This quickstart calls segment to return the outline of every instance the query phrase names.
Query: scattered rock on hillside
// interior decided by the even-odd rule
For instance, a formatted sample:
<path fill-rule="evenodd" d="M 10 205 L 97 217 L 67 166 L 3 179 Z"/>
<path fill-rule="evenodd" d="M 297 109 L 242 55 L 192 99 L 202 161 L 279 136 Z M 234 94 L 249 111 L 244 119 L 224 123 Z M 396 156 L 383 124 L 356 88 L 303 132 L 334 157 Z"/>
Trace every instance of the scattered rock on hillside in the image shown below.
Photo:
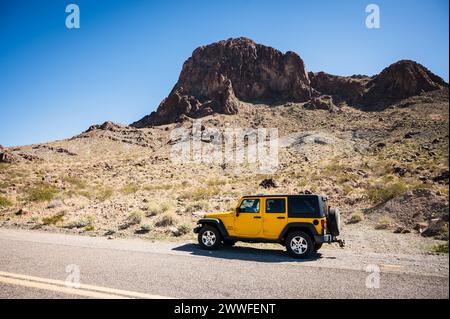
<path fill-rule="evenodd" d="M 19 159 L 17 156 L 12 153 L 8 152 L 6 149 L 2 148 L 1 150 L 0 148 L 0 163 L 13 163 L 18 161 Z"/>
<path fill-rule="evenodd" d="M 436 218 L 448 218 L 449 210 L 449 203 L 447 198 L 443 196 L 439 196 L 429 189 L 418 189 L 409 191 L 402 195 L 394 198 L 385 203 L 371 209 L 367 213 L 368 216 L 388 215 L 400 226 L 413 229 L 418 223 L 424 222 L 428 222 Z"/>
<path fill-rule="evenodd" d="M 331 95 L 336 102 L 347 102 L 350 106 L 360 99 L 365 89 L 365 85 L 370 79 L 370 77 L 363 75 L 347 77 L 333 75 L 323 72 L 314 73 L 309 71 L 309 76 L 312 88 L 322 94 Z"/>
<path fill-rule="evenodd" d="M 443 172 L 437 176 L 434 177 L 433 180 L 435 182 L 448 185 L 449 183 L 449 172 L 448 170 Z"/>
<path fill-rule="evenodd" d="M 89 129 L 85 131 L 85 133 L 90 132 L 96 130 L 115 131 L 117 131 L 123 128 L 123 126 L 110 121 L 107 121 L 100 125 L 93 125 L 88 128 Z"/>
<path fill-rule="evenodd" d="M 333 98 L 329 95 L 321 95 L 323 96 L 313 98 L 308 102 L 304 105 L 304 108 L 310 110 L 327 110 L 331 112 L 338 110 L 333 102 Z"/>

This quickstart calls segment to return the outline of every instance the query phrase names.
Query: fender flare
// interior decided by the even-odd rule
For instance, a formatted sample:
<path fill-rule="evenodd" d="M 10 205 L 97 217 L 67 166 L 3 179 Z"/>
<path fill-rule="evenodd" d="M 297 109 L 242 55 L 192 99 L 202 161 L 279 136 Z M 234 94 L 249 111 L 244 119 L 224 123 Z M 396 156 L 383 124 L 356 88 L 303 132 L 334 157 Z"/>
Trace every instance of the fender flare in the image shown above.
<path fill-rule="evenodd" d="M 218 229 L 222 236 L 222 238 L 228 238 L 229 236 L 227 231 L 223 223 L 220 219 L 214 218 L 201 218 L 197 223 L 197 224 L 202 226 L 205 225 L 210 225 L 215 227 Z"/>
<path fill-rule="evenodd" d="M 318 235 L 318 233 L 315 227 L 310 223 L 294 222 L 295 223 L 290 223 L 286 225 L 280 234 L 279 239 L 279 241 L 282 241 L 283 239 L 290 230 L 294 228 L 306 228 L 311 233 L 313 241 L 315 235 Z"/>

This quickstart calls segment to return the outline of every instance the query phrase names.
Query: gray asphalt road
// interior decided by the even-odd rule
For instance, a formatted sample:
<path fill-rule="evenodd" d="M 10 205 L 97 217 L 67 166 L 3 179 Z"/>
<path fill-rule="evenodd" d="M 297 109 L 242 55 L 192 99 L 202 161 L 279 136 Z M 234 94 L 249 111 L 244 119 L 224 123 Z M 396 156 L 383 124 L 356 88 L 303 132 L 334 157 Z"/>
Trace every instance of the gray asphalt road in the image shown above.
<path fill-rule="evenodd" d="M 329 249 L 309 260 L 299 261 L 288 258 L 281 249 L 259 249 L 248 247 L 235 247 L 213 252 L 200 250 L 193 242 L 153 242 L 141 240 L 125 240 L 43 233 L 31 231 L 0 229 L 0 298 L 69 298 L 102 297 L 142 293 L 164 297 L 185 298 L 449 298 L 448 256 L 396 256 L 376 254 L 359 255 L 343 250 Z M 80 284 L 92 286 L 75 289 L 64 287 L 66 279 L 72 280 L 79 269 Z M 98 295 L 88 295 L 93 291 L 100 291 Z M 380 270 L 378 282 L 377 273 L 373 269 Z M 120 289 L 124 291 L 119 293 L 113 289 Z M 33 276 L 28 278 L 20 275 Z"/>

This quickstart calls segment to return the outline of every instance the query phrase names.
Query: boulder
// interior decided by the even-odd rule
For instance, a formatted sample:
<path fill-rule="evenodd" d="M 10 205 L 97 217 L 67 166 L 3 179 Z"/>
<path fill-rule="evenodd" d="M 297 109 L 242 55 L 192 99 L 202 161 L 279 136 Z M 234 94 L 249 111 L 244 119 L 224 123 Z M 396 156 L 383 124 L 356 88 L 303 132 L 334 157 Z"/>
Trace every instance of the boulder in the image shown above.
<path fill-rule="evenodd" d="M 321 95 L 323 96 L 313 98 L 308 102 L 304 105 L 304 108 L 310 110 L 327 110 L 331 112 L 338 110 L 333 102 L 333 98 L 329 95 Z"/>
<path fill-rule="evenodd" d="M 269 188 L 276 188 L 277 186 L 274 180 L 270 178 L 271 179 L 264 179 L 259 185 L 264 188 L 268 189 Z"/>
<path fill-rule="evenodd" d="M 444 238 L 444 233 L 446 230 L 448 235 L 448 217 L 447 219 L 443 218 L 437 218 L 431 220 L 428 225 L 421 233 L 422 236 L 429 237 L 436 237 L 439 239 L 448 240 L 448 238 Z"/>

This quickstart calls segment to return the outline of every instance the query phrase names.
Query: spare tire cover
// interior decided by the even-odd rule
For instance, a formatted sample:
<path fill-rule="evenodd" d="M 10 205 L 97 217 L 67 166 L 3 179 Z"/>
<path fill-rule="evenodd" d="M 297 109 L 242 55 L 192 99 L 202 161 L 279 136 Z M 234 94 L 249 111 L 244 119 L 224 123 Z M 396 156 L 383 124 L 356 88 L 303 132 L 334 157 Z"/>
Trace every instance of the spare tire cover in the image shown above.
<path fill-rule="evenodd" d="M 340 235 L 341 225 L 340 213 L 338 208 L 331 208 L 329 209 L 328 220 L 328 229 L 331 235 L 336 236 Z"/>

